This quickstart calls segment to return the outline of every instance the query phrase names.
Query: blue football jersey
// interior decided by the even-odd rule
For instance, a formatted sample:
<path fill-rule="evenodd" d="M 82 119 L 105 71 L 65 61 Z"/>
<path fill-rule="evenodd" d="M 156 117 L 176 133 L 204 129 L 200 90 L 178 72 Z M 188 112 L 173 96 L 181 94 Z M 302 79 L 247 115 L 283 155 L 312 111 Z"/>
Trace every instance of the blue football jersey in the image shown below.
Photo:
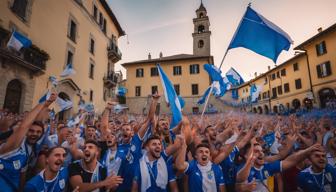
<path fill-rule="evenodd" d="M 27 182 L 24 188 L 24 192 L 42 192 L 40 191 L 47 192 L 59 192 L 66 191 L 69 177 L 67 168 L 61 168 L 56 176 L 53 180 L 49 181 L 45 180 L 43 174 L 44 174 L 44 170 Z"/>
<path fill-rule="evenodd" d="M 23 141 L 22 144 L 19 148 L 5 154 L 1 154 L 0 157 L 0 186 L 2 191 L 10 192 L 13 191 L 17 191 L 19 186 L 20 180 L 20 173 L 26 170 L 27 168 L 27 162 L 28 158 L 27 153 L 27 149 L 25 149 L 26 146 Z"/>
<path fill-rule="evenodd" d="M 332 192 L 336 191 L 336 172 L 334 168 L 331 165 L 327 164 L 327 165 L 323 171 L 324 172 L 318 173 L 314 173 L 311 168 L 312 167 L 309 167 L 299 173 L 298 178 L 298 184 L 299 188 L 306 192 Z"/>

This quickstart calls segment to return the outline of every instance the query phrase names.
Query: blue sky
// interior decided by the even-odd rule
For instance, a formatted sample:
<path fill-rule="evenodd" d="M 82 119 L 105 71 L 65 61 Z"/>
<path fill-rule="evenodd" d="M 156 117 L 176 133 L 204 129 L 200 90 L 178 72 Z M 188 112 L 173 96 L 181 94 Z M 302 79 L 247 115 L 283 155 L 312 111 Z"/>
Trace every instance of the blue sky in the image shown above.
<path fill-rule="evenodd" d="M 166 56 L 183 53 L 192 54 L 192 49 L 193 43 L 192 39 L 193 27 L 192 19 L 196 17 L 195 10 L 200 6 L 200 0 L 108 0 L 111 7 L 122 27 L 128 35 L 119 39 L 119 46 L 122 52 L 122 60 L 117 63 L 116 70 L 122 70 L 125 76 L 125 70 L 119 65 L 122 63 L 145 59 L 150 51 L 152 58 L 158 58 L 161 51 L 165 57 Z M 211 53 L 214 57 L 215 65 L 219 65 L 226 49 L 249 2 L 252 2 L 252 8 L 277 25 L 289 34 L 294 41 L 294 43 L 288 52 L 283 51 L 277 60 L 277 64 L 280 64 L 293 56 L 294 54 L 293 48 L 312 36 L 316 34 L 319 27 L 325 29 L 336 22 L 336 0 L 256 0 L 252 1 L 242 0 L 203 0 L 203 3 L 207 10 L 210 21 L 211 39 Z M 253 77 L 254 72 L 261 73 L 267 71 L 267 66 L 274 67 L 274 63 L 269 59 L 242 48 L 237 48 L 229 51 L 221 70 L 225 73 L 230 67 L 234 67 L 242 76 L 246 81 Z"/>

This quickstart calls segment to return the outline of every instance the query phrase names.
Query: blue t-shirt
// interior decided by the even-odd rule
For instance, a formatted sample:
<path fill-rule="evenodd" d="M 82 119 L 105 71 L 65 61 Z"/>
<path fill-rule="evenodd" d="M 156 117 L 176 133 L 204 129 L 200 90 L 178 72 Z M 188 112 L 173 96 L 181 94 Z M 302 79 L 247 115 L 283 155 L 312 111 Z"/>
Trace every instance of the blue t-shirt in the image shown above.
<path fill-rule="evenodd" d="M 68 179 L 69 179 L 68 170 L 67 168 L 61 168 L 57 175 L 53 180 L 49 181 L 45 181 L 43 176 L 44 172 L 44 170 L 27 182 L 24 188 L 24 192 L 42 192 L 40 191 L 49 192 L 59 192 L 66 191 L 67 187 Z"/>
<path fill-rule="evenodd" d="M 167 191 L 167 187 L 166 189 L 163 189 L 157 186 L 156 183 L 156 179 L 159 171 L 157 167 L 157 161 L 158 160 L 154 161 L 152 166 L 151 167 L 147 167 L 151 169 L 149 172 L 153 173 L 153 176 L 150 177 L 152 185 L 145 191 L 147 192 L 165 192 Z M 176 179 L 175 172 L 174 174 L 172 163 L 166 162 L 171 158 L 168 156 L 163 152 L 162 151 L 161 156 L 164 160 L 166 163 L 167 170 L 168 176 L 168 183 L 171 182 L 175 181 Z M 134 181 L 136 181 L 138 185 L 138 188 L 140 191 L 141 187 L 141 172 L 139 160 L 138 160 L 136 164 L 134 177 Z M 153 177 L 154 175 L 154 179 Z"/>
<path fill-rule="evenodd" d="M 204 179 L 201 171 L 197 165 L 198 164 L 196 160 L 193 160 L 188 163 L 188 166 L 186 170 L 185 169 L 185 174 L 189 176 L 188 181 L 189 191 L 198 192 L 203 192 L 203 190 L 205 183 L 205 177 Z M 219 191 L 219 187 L 220 185 L 224 185 L 225 183 L 222 170 L 220 166 L 215 164 L 212 164 L 211 170 L 206 173 L 207 177 L 207 180 L 214 181 L 215 181 L 217 191 Z"/>
<path fill-rule="evenodd" d="M 142 154 L 141 149 L 142 145 L 142 141 L 139 136 L 138 134 L 137 134 L 133 136 L 131 141 L 130 144 L 124 144 L 118 145 L 118 149 L 117 155 L 120 159 L 121 160 L 121 164 L 118 171 L 118 175 L 122 177 L 123 179 L 123 183 L 118 187 L 116 191 L 121 191 L 119 192 L 126 191 L 130 191 L 132 187 L 132 185 L 134 174 L 138 160 L 141 158 Z"/>
<path fill-rule="evenodd" d="M 275 161 L 271 163 L 266 163 L 260 168 L 259 169 L 254 167 L 251 168 L 248 178 L 248 182 L 250 182 L 254 180 L 255 178 L 256 184 L 256 189 L 253 191 L 269 191 L 267 184 L 267 178 L 274 175 L 276 173 L 281 172 L 282 168 L 281 163 L 281 161 Z M 245 165 L 242 165 L 239 169 L 243 167 Z"/>
<path fill-rule="evenodd" d="M 298 178 L 298 185 L 303 191 L 308 192 L 332 192 L 336 191 L 336 171 L 333 167 L 328 164 L 327 164 L 323 172 L 321 173 L 314 173 L 311 168 L 312 167 L 309 167 L 299 173 Z"/>
<path fill-rule="evenodd" d="M 248 178 L 248 182 L 250 182 L 254 179 L 257 181 L 261 181 L 265 183 L 266 183 L 267 178 L 274 175 L 276 173 L 281 172 L 282 168 L 281 167 L 281 161 L 278 160 L 271 163 L 266 163 L 259 169 L 258 169 L 254 167 L 251 168 Z"/>
<path fill-rule="evenodd" d="M 1 191 L 11 192 L 12 191 L 17 191 L 19 186 L 20 180 L 20 173 L 25 171 L 27 168 L 27 159 L 28 159 L 26 146 L 24 142 L 23 141 L 21 145 L 19 148 L 5 154 L 1 154 L 0 157 L 0 185 Z"/>
<path fill-rule="evenodd" d="M 223 172 L 224 179 L 226 184 L 235 184 L 236 177 L 238 166 L 234 163 L 235 157 L 239 152 L 239 150 L 237 146 L 235 146 L 232 151 L 227 158 L 223 160 L 220 164 L 221 167 Z"/>

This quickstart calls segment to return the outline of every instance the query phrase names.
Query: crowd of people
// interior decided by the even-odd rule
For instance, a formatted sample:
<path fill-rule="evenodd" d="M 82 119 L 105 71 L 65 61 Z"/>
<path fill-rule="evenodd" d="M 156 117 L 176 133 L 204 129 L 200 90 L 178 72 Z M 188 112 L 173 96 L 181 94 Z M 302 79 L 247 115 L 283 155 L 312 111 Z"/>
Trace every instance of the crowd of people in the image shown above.
<path fill-rule="evenodd" d="M 0 191 L 49 192 L 71 191 L 69 192 L 138 191 L 145 192 L 168 191 L 213 192 L 217 191 L 238 192 L 250 191 L 273 192 L 305 191 L 322 192 L 336 191 L 336 133 L 334 119 L 323 117 L 306 119 L 295 115 L 285 116 L 276 116 L 252 114 L 236 111 L 232 111 L 218 114 L 198 115 L 184 115 L 180 123 L 175 127 L 170 127 L 170 116 L 156 113 L 156 107 L 160 98 L 158 94 L 153 94 L 147 115 L 115 114 L 112 109 L 118 103 L 114 101 L 107 102 L 104 112 L 95 120 L 86 118 L 84 109 L 79 111 L 80 120 L 75 123 L 54 120 L 50 115 L 50 105 L 57 99 L 57 94 L 53 92 L 48 99 L 34 107 L 31 111 L 20 114 L 14 114 L 4 109 L 0 111 Z"/>

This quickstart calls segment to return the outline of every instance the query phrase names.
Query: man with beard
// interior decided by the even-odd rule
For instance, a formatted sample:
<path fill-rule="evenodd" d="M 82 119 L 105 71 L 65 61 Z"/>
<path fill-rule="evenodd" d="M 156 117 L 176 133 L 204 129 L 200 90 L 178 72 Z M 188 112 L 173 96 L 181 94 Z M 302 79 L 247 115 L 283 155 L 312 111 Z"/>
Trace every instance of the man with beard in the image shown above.
<path fill-rule="evenodd" d="M 50 106 L 56 99 L 57 95 L 54 93 L 52 93 L 48 100 L 43 103 L 41 103 L 34 107 L 24 118 L 18 127 L 13 130 L 13 132 L 6 141 L 0 145 L 0 182 L 1 190 L 8 192 L 14 191 L 18 191 L 19 187 L 20 179 L 20 174 L 25 171 L 28 160 L 28 156 L 26 146 L 23 141 L 27 132 L 29 128 L 35 120 L 39 113 Z"/>
<path fill-rule="evenodd" d="M 225 191 L 225 186 L 223 174 L 221 169 L 219 165 L 214 164 L 210 161 L 211 157 L 209 144 L 204 143 L 198 144 L 195 151 L 195 159 L 189 162 L 185 162 L 187 147 L 184 141 L 175 162 L 176 168 L 180 171 L 185 173 L 188 177 L 188 187 L 189 191 L 197 192 L 218 191 L 222 192 Z M 188 123 L 187 121 L 183 123 Z"/>
<path fill-rule="evenodd" d="M 55 192 L 59 192 L 66 191 L 68 179 L 68 172 L 67 168 L 63 168 L 62 166 L 66 155 L 65 149 L 61 147 L 52 147 L 54 148 L 50 148 L 46 154 L 46 168 L 43 170 L 37 175 L 27 182 L 24 188 L 24 192 L 50 192 L 48 191 Z"/>
<path fill-rule="evenodd" d="M 123 179 L 119 176 L 107 176 L 107 169 L 101 165 L 98 161 L 99 147 L 97 142 L 93 140 L 87 140 L 85 144 L 84 155 L 83 159 L 77 161 L 69 165 L 69 174 L 71 187 L 74 188 L 78 186 L 81 192 L 87 192 L 91 191 L 98 192 L 103 192 L 109 190 L 107 189 L 115 188 L 122 183 Z"/>
<path fill-rule="evenodd" d="M 177 191 L 176 184 L 176 179 L 171 166 L 167 163 L 168 157 L 162 150 L 162 144 L 159 136 L 151 135 L 144 144 L 146 152 L 143 155 L 141 159 L 140 159 L 136 168 L 132 187 L 132 191 L 135 192 L 139 191 L 144 192 L 154 192 L 167 191 L 167 186 L 169 182 L 170 185 L 170 191 Z"/>
<path fill-rule="evenodd" d="M 154 113 L 159 96 L 154 94 L 150 109 L 147 119 L 143 123 L 137 133 L 133 137 L 133 130 L 129 124 L 124 124 L 122 127 L 123 134 L 122 135 L 122 144 L 118 145 L 116 136 L 108 128 L 108 121 L 111 109 L 118 103 L 114 102 L 108 102 L 101 121 L 101 128 L 102 134 L 106 136 L 106 144 L 108 148 L 104 154 L 102 160 L 103 164 L 107 167 L 108 172 L 108 176 L 113 175 L 117 175 L 121 176 L 124 180 L 122 184 L 117 188 L 117 191 L 130 191 L 132 186 L 135 162 L 136 163 L 142 155 L 141 151 L 142 143 L 144 136 L 148 129 Z"/>
<path fill-rule="evenodd" d="M 336 171 L 331 165 L 327 164 L 326 152 L 323 150 L 319 151 L 315 151 L 310 154 L 309 157 L 310 163 L 311 161 L 311 166 L 300 172 L 298 176 L 298 182 L 299 190 L 306 192 L 318 192 L 322 191 L 325 192 L 329 192 L 336 191 Z"/>
<path fill-rule="evenodd" d="M 277 173 L 284 171 L 294 166 L 299 162 L 304 160 L 309 154 L 315 151 L 323 151 L 323 147 L 318 144 L 313 145 L 310 147 L 303 150 L 297 152 L 289 156 L 283 160 L 277 160 L 269 163 L 265 163 L 265 155 L 261 146 L 253 139 L 253 141 L 250 146 L 249 152 L 245 155 L 247 160 L 245 164 L 238 172 L 236 181 L 237 183 L 250 182 L 256 179 L 257 185 L 255 191 L 261 192 L 265 192 L 269 191 L 268 187 L 266 182 L 268 177 L 272 176 Z"/>

